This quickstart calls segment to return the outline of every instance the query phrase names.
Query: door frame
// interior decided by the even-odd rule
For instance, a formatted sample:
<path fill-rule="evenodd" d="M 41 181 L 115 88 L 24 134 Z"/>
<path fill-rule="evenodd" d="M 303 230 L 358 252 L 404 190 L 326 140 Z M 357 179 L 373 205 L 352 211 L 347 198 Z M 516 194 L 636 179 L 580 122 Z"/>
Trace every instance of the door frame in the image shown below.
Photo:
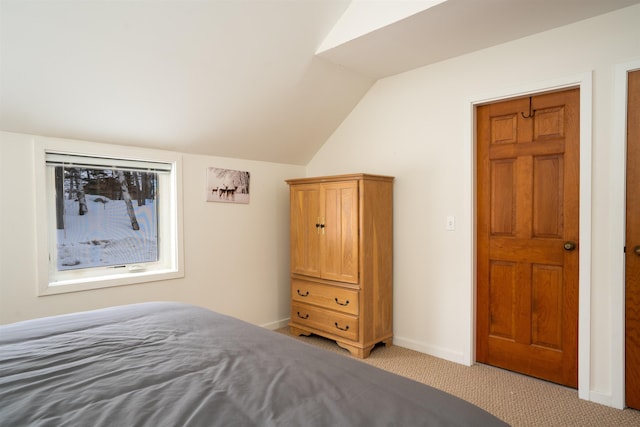
<path fill-rule="evenodd" d="M 627 144 L 626 140 L 627 120 L 627 74 L 632 71 L 640 70 L 640 59 L 635 61 L 619 64 L 615 67 L 613 101 L 613 136 L 611 150 L 610 189 L 620 189 L 620 192 L 610 191 L 610 200 L 613 213 L 617 215 L 611 223 L 611 230 L 612 278 L 611 303 L 612 323 L 610 331 L 614 341 L 611 349 L 612 371 L 612 399 L 614 407 L 622 409 L 626 405 L 625 389 L 625 257 L 622 249 L 625 245 L 626 221 L 626 153 Z"/>
<path fill-rule="evenodd" d="M 476 318 L 476 288 L 477 284 L 476 269 L 477 246 L 476 169 L 476 124 L 475 109 L 477 105 L 545 92 L 571 88 L 580 88 L 580 198 L 579 207 L 580 247 L 579 260 L 578 345 L 578 394 L 581 399 L 603 402 L 590 391 L 590 361 L 591 313 L 591 192 L 592 156 L 592 70 L 576 75 L 539 82 L 524 83 L 518 86 L 493 90 L 483 94 L 478 94 L 468 99 L 468 119 L 464 124 L 471 143 L 468 157 L 470 176 L 469 212 L 471 212 L 469 228 L 471 232 L 472 245 L 470 245 L 472 265 L 472 274 L 469 292 L 470 334 L 465 353 L 468 358 L 465 362 L 470 365 L 475 362 Z"/>

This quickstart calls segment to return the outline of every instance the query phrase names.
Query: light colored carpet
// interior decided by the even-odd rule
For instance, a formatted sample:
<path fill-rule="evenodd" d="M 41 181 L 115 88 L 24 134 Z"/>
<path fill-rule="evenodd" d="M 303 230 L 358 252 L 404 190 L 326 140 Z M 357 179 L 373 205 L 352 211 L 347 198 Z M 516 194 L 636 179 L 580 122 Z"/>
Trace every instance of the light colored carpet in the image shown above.
<path fill-rule="evenodd" d="M 478 364 L 468 367 L 394 345 L 390 347 L 377 346 L 363 362 L 412 379 L 450 393 L 475 404 L 500 418 L 515 427 L 526 426 L 569 426 L 584 427 L 631 426 L 640 427 L 640 411 L 630 409 L 620 410 L 579 399 L 576 390 L 486 365 Z M 307 337 L 294 337 L 304 342 L 350 357 L 348 351 L 337 346 L 334 342 L 314 335 Z M 287 327 L 276 331 L 291 336 Z"/>

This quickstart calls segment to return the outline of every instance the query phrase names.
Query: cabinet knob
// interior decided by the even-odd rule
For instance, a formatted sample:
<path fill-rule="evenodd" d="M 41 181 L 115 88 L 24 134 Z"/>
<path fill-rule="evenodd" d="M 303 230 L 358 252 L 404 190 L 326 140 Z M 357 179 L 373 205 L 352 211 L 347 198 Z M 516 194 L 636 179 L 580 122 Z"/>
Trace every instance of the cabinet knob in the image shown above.
<path fill-rule="evenodd" d="M 309 291 L 308 290 L 303 294 L 298 288 L 297 293 L 298 295 L 302 297 L 305 297 L 309 295 Z"/>
<path fill-rule="evenodd" d="M 300 314 L 299 310 L 297 313 L 297 316 L 302 319 L 307 319 L 309 318 L 309 314 L 308 313 L 305 315 L 304 316 Z"/>
<path fill-rule="evenodd" d="M 343 303 L 340 302 L 336 296 L 335 301 L 338 305 L 345 306 L 347 306 L 349 304 L 349 300 L 347 300 Z"/>

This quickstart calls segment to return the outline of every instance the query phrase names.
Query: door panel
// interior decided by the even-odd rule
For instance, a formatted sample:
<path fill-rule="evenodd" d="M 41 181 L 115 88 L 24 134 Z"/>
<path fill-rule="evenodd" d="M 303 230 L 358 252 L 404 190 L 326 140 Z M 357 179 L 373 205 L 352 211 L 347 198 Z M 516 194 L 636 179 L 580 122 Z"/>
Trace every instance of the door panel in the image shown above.
<path fill-rule="evenodd" d="M 516 322 L 513 302 L 516 297 L 517 269 L 516 263 L 500 261 L 491 262 L 491 269 L 490 271 L 491 279 L 489 283 L 490 289 L 489 299 L 494 303 L 489 307 L 490 311 L 489 333 L 493 336 L 500 337 L 504 339 L 515 340 L 515 324 Z"/>
<path fill-rule="evenodd" d="M 626 234 L 625 274 L 626 278 L 625 307 L 625 334 L 626 338 L 625 351 L 626 402 L 629 407 L 640 409 L 640 256 L 636 252 L 636 248 L 640 246 L 640 106 L 640 71 L 630 72 L 628 78 L 627 135 Z"/>
<path fill-rule="evenodd" d="M 556 156 L 542 156 L 534 158 L 533 177 L 533 237 L 547 237 L 562 238 L 563 220 L 563 208 L 562 204 L 563 196 L 563 179 L 562 156 L 554 155 Z"/>
<path fill-rule="evenodd" d="M 323 251 L 321 255 L 322 265 L 322 277 L 326 279 L 354 283 L 358 283 L 358 190 L 357 181 L 324 184 L 324 201 L 326 217 L 324 221 L 324 243 L 321 247 Z"/>
<path fill-rule="evenodd" d="M 318 277 L 320 276 L 319 247 L 320 231 L 316 224 L 319 224 L 320 208 L 320 188 L 316 185 L 300 185 L 291 187 L 291 206 L 290 210 L 291 230 L 291 236 L 297 236 L 297 239 L 291 239 L 290 257 L 292 273 Z"/>
<path fill-rule="evenodd" d="M 478 107 L 477 111 L 478 199 L 477 360 L 577 388 L 578 247 L 564 250 L 564 242 L 577 242 L 579 234 L 579 89 L 564 91 L 511 100 Z"/>
<path fill-rule="evenodd" d="M 533 265 L 532 290 L 532 345 L 536 345 L 553 349 L 562 350 L 562 319 L 558 316 L 562 312 L 563 290 L 562 269 L 556 266 L 540 265 Z"/>
<path fill-rule="evenodd" d="M 512 236 L 515 232 L 515 228 L 516 222 L 513 207 L 516 195 L 515 186 L 515 159 L 502 159 L 491 163 L 491 171 L 492 175 L 491 180 L 491 196 L 490 200 L 491 218 L 491 231 L 492 235 Z"/>

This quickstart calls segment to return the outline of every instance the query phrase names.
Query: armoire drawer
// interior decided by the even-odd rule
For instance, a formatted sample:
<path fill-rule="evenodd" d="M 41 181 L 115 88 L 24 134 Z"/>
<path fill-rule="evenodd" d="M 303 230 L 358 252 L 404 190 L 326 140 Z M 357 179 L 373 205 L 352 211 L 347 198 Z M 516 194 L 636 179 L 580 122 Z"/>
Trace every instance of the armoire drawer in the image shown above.
<path fill-rule="evenodd" d="M 291 321 L 300 325 L 305 326 L 323 331 L 355 341 L 358 339 L 358 318 L 329 310 L 302 303 L 292 302 Z"/>
<path fill-rule="evenodd" d="M 298 279 L 292 279 L 291 286 L 291 296 L 292 300 L 315 305 L 354 315 L 359 315 L 359 302 L 357 290 L 311 282 Z"/>

